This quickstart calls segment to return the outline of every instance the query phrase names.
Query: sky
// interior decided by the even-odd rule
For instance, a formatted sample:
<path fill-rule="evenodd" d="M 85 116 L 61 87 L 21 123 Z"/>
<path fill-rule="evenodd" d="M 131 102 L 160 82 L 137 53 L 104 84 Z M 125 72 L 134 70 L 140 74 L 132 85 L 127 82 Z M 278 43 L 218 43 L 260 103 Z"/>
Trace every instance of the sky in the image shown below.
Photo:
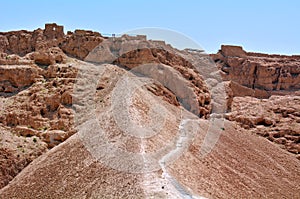
<path fill-rule="evenodd" d="M 216 53 L 222 44 L 235 45 L 241 45 L 247 51 L 268 53 L 275 54 L 300 54 L 300 1 L 294 0 L 287 0 L 283 1 L 275 0 L 253 0 L 245 1 L 229 0 L 223 1 L 209 0 L 205 1 L 199 0 L 153 0 L 149 1 L 137 0 L 123 0 L 105 1 L 87 0 L 83 1 L 75 0 L 55 0 L 47 1 L 30 0 L 22 1 L 22 0 L 1 1 L 0 24 L 0 32 L 20 29 L 33 30 L 39 28 L 43 28 L 45 23 L 50 23 L 54 22 L 65 27 L 65 31 L 79 29 L 87 29 L 97 31 L 101 33 L 109 34 L 114 33 L 119 34 L 136 29 L 154 28 L 159 29 L 166 29 L 180 34 L 196 43 L 209 53 Z M 186 47 L 190 47 L 188 43 Z"/>

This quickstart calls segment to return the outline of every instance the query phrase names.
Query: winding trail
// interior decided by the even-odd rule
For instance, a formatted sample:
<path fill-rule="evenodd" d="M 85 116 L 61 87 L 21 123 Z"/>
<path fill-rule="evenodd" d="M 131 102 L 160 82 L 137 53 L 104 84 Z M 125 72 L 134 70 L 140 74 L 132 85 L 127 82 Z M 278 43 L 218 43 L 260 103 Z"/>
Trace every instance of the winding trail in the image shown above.
<path fill-rule="evenodd" d="M 199 196 L 194 195 L 176 180 L 168 171 L 167 167 L 167 163 L 174 161 L 174 157 L 178 157 L 188 149 L 189 143 L 192 139 L 191 140 L 192 136 L 188 134 L 188 130 L 187 125 L 195 125 L 199 126 L 199 122 L 194 119 L 183 119 L 180 124 L 178 130 L 179 128 L 179 134 L 178 139 L 176 143 L 176 148 L 168 153 L 159 160 L 159 164 L 162 170 L 161 177 L 158 177 L 156 173 L 149 172 L 144 174 L 143 185 L 145 194 L 147 198 L 154 198 L 161 193 L 165 193 L 170 198 L 196 199 L 205 199 L 205 197 Z M 141 144 L 141 153 L 145 155 L 145 140 L 142 139 Z M 144 160 L 145 167 L 147 167 L 146 157 Z"/>

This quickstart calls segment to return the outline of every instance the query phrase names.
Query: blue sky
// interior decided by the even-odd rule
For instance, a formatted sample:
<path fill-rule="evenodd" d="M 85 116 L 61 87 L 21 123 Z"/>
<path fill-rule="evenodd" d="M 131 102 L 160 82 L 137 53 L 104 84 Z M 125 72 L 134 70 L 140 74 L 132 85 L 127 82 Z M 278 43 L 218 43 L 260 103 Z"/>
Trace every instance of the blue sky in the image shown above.
<path fill-rule="evenodd" d="M 92 1 L 87 0 L 83 1 L 76 0 L 70 1 L 48 0 L 40 1 L 36 0 L 16 1 L 11 0 L 1 2 L 0 23 L 0 31 L 24 29 L 32 30 L 39 27 L 44 28 L 44 23 L 55 22 L 65 26 L 65 31 L 77 29 L 90 29 L 104 33 L 122 33 L 136 28 L 149 27 L 165 28 L 179 32 L 191 38 L 201 46 L 208 52 L 215 52 L 219 49 L 221 44 L 242 45 L 246 51 L 287 54 L 300 54 L 300 1 L 294 0 L 287 1 L 269 0 L 235 1 L 231 0 L 223 1 L 215 1 L 187 0 L 183 1 L 175 0 L 159 0 L 143 1 L 133 0 L 123 1 L 119 0 L 111 1 Z"/>

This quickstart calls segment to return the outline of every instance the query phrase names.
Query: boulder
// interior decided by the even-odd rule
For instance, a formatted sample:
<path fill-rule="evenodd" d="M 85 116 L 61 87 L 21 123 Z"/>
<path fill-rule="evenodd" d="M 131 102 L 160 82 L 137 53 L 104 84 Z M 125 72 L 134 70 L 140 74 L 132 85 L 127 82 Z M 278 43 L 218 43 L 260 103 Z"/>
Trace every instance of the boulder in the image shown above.
<path fill-rule="evenodd" d="M 60 130 L 47 130 L 41 134 L 42 140 L 48 144 L 48 147 L 52 148 L 53 147 L 64 141 L 68 138 L 68 136 L 67 132 Z"/>
<path fill-rule="evenodd" d="M 35 82 L 37 77 L 39 77 L 39 69 L 35 67 L 28 65 L 0 65 L 0 92 L 5 92 L 10 93 L 21 90 L 22 89 L 31 85 Z"/>
<path fill-rule="evenodd" d="M 28 55 L 31 59 L 33 59 L 36 64 L 46 66 L 52 65 L 58 63 L 65 63 L 66 61 L 66 56 L 60 48 L 56 47 L 53 47 L 46 50 L 43 50 L 31 53 L 32 54 Z"/>

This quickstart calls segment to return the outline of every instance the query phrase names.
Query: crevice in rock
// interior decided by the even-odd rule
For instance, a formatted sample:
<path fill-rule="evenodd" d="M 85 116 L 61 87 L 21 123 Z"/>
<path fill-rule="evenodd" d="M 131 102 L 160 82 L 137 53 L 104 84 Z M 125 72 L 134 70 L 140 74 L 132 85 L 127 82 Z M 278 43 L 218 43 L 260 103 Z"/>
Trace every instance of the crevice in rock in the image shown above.
<path fill-rule="evenodd" d="M 256 84 L 255 86 L 257 79 L 256 81 L 257 77 L 257 71 L 258 67 L 259 66 L 255 65 L 253 76 L 252 89 L 255 89 Z"/>
<path fill-rule="evenodd" d="M 264 119 L 263 120 L 258 122 L 256 125 L 262 125 L 268 127 L 272 125 L 272 123 L 265 122 L 267 121 Z"/>

